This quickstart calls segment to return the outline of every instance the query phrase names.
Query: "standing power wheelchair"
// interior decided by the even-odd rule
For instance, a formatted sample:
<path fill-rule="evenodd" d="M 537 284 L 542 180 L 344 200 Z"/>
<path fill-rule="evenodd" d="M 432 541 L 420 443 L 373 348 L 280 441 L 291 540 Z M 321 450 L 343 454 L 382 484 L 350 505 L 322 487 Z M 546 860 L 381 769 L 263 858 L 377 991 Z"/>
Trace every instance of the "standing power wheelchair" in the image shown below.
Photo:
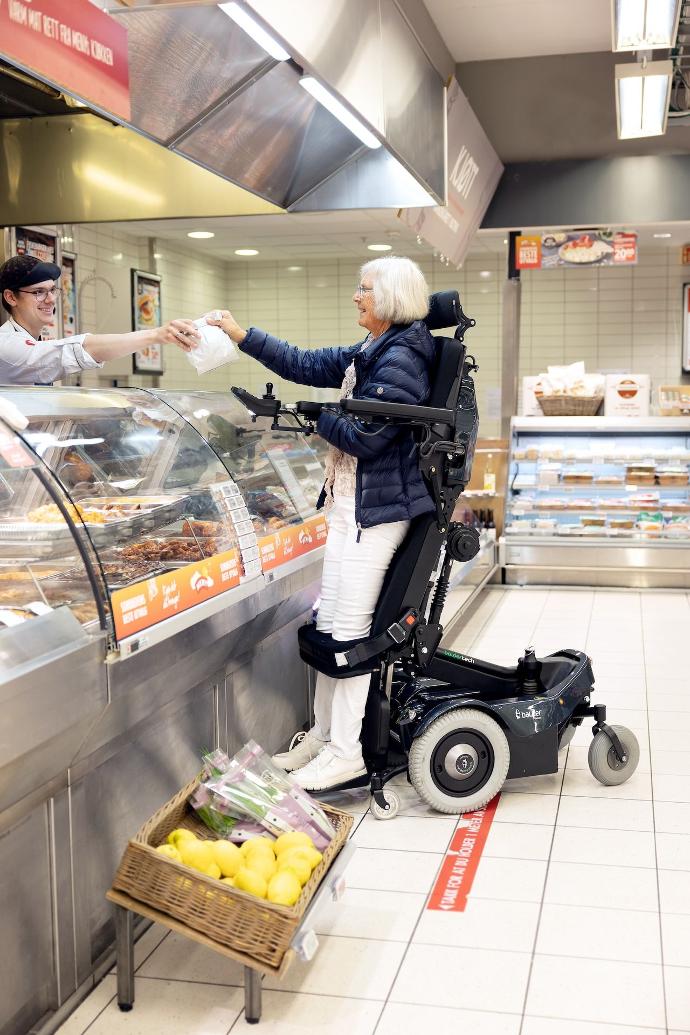
<path fill-rule="evenodd" d="M 591 703 L 594 679 L 590 660 L 585 653 L 568 648 L 539 659 L 529 646 L 514 667 L 503 667 L 441 647 L 441 618 L 453 563 L 470 561 L 480 550 L 478 530 L 452 520 L 455 504 L 470 478 L 478 427 L 478 414 L 472 374 L 478 367 L 464 345 L 464 333 L 476 323 L 464 314 L 456 290 L 432 294 L 426 323 L 431 331 L 455 326 L 454 337 L 438 337 L 429 401 L 424 407 L 349 398 L 335 404 L 300 402 L 283 407 L 269 386 L 261 399 L 237 387 L 231 390 L 254 417 L 271 417 L 275 429 L 312 434 L 323 406 L 333 405 L 371 434 L 388 424 L 414 429 L 420 466 L 436 510 L 414 519 L 386 574 L 368 637 L 341 642 L 317 630 L 314 621 L 298 630 L 300 656 L 316 670 L 341 679 L 371 672 L 372 679 L 362 731 L 362 745 L 368 776 L 340 785 L 339 790 L 370 785 L 372 814 L 379 819 L 393 818 L 399 809 L 399 798 L 387 782 L 404 772 L 421 798 L 437 811 L 454 814 L 477 810 L 494 797 L 507 779 L 554 773 L 558 770 L 558 752 L 566 747 L 585 718 L 595 719 L 588 759 L 592 775 L 604 785 L 620 785 L 634 773 L 639 761 L 639 746 L 631 730 L 607 724 L 605 705 Z"/>

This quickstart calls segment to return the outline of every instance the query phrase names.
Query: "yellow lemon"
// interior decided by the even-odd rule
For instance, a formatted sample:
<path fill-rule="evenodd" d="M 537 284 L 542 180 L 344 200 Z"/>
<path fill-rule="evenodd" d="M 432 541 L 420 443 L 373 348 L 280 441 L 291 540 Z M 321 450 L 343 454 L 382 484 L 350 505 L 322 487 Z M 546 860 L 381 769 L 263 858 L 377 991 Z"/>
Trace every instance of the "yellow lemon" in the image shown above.
<path fill-rule="evenodd" d="M 267 891 L 267 882 L 260 874 L 246 867 L 242 867 L 237 873 L 234 879 L 236 888 L 260 898 L 265 898 Z"/>
<path fill-rule="evenodd" d="M 185 839 L 190 840 L 188 839 L 196 840 L 194 833 L 184 828 L 179 828 L 172 831 L 168 834 L 167 841 L 170 844 L 177 846 L 178 842 Z"/>
<path fill-rule="evenodd" d="M 280 859 L 280 863 L 297 858 L 304 860 L 310 867 L 311 872 L 322 858 L 321 853 L 312 847 L 301 846 L 293 848 L 281 853 Z"/>
<path fill-rule="evenodd" d="M 243 866 L 261 875 L 267 881 L 273 876 L 277 868 L 276 859 L 263 850 L 256 851 L 247 853 Z"/>
<path fill-rule="evenodd" d="M 269 881 L 267 891 L 267 897 L 269 901 L 286 906 L 293 906 L 300 896 L 301 890 L 300 882 L 290 868 L 285 867 L 279 870 Z"/>
<path fill-rule="evenodd" d="M 164 856 L 177 862 L 181 862 L 181 857 L 179 852 L 173 844 L 162 844 L 155 850 Z"/>
<path fill-rule="evenodd" d="M 183 839 L 179 844 L 178 850 L 181 856 L 181 860 L 184 864 L 200 871 L 205 872 L 214 860 L 213 855 L 212 843 L 208 841 L 204 841 L 195 839 Z"/>
<path fill-rule="evenodd" d="M 233 877 L 222 877 L 220 881 L 220 882 L 230 886 L 235 887 L 235 881 Z"/>
<path fill-rule="evenodd" d="M 275 842 L 275 851 L 277 857 L 285 851 L 297 847 L 314 847 L 311 837 L 306 833 L 299 831 L 293 831 L 280 835 Z"/>
<path fill-rule="evenodd" d="M 295 874 L 301 885 L 306 884 L 311 874 L 311 867 L 308 861 L 304 858 L 293 853 L 284 859 L 280 858 L 278 862 L 278 871 L 289 870 Z"/>
<path fill-rule="evenodd" d="M 221 871 L 219 866 L 213 861 L 205 870 L 206 875 L 212 878 L 216 879 L 220 879 L 221 875 Z"/>
<path fill-rule="evenodd" d="M 273 857 L 275 856 L 274 847 L 274 842 L 270 839 L 266 837 L 258 837 L 249 839 L 242 844 L 240 850 L 245 859 L 247 854 L 256 850 L 262 850 L 270 853 Z"/>
<path fill-rule="evenodd" d="M 242 864 L 243 860 L 240 850 L 237 845 L 227 841 L 221 840 L 213 843 L 213 857 L 214 861 L 219 867 L 224 878 L 233 877 Z"/>

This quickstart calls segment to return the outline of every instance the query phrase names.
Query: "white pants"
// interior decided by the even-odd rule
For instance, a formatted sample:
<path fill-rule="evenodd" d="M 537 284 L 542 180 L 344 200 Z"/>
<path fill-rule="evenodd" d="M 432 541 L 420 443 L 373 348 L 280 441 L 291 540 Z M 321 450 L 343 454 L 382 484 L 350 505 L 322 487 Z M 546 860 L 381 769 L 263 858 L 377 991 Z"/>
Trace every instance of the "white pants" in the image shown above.
<path fill-rule="evenodd" d="M 321 599 L 317 619 L 317 630 L 331 634 L 335 640 L 345 641 L 366 636 L 370 631 L 374 611 L 386 571 L 397 548 L 402 542 L 411 523 L 407 520 L 383 524 L 360 530 L 356 527 L 355 500 L 351 497 L 337 497 L 328 517 L 328 532 L 322 578 Z M 369 674 L 340 680 L 319 672 L 316 683 L 314 707 L 315 723 L 312 731 L 318 739 L 329 741 L 332 752 L 339 757 L 347 759 L 361 758 L 360 734 L 371 678 Z"/>

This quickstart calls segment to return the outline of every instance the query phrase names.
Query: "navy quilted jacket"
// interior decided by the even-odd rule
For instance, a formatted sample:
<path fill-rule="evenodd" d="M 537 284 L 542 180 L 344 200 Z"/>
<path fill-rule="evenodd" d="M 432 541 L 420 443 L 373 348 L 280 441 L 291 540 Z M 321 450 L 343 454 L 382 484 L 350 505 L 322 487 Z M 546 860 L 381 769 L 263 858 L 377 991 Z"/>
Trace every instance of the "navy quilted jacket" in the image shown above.
<path fill-rule="evenodd" d="M 239 347 L 281 377 L 294 382 L 321 388 L 340 388 L 346 369 L 354 359 L 356 377 L 353 398 L 423 405 L 429 396 L 429 371 L 435 347 L 434 339 L 423 322 L 417 321 L 409 325 L 394 325 L 363 352 L 360 343 L 343 348 L 300 349 L 252 326 Z M 408 519 L 433 510 L 434 506 L 419 469 L 416 445 L 410 430 L 382 424 L 380 433 L 373 435 L 357 419 L 325 410 L 319 418 L 317 429 L 322 438 L 357 459 L 356 500 L 356 520 L 361 527 Z"/>

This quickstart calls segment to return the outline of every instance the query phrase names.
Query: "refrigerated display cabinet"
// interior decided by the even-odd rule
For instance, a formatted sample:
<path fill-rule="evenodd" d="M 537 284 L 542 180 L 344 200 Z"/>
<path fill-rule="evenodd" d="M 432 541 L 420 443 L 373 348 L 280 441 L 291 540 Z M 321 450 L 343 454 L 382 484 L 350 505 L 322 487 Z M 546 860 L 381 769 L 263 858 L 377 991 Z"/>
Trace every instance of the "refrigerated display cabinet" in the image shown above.
<path fill-rule="evenodd" d="M 500 545 L 500 559 L 507 582 L 684 588 L 690 585 L 690 418 L 621 419 L 576 417 L 556 418 L 515 418 L 512 423 L 505 532 Z"/>

